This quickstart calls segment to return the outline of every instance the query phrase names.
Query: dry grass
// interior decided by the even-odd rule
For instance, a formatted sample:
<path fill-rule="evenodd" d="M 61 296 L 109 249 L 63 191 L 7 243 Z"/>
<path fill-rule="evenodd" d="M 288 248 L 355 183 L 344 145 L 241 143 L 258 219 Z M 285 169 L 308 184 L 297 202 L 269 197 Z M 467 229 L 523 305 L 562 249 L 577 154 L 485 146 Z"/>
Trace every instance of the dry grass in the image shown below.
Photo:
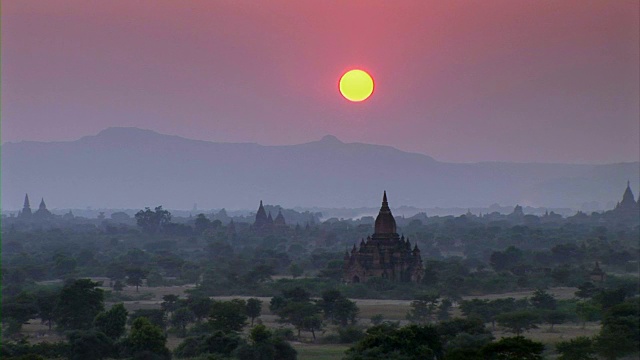
<path fill-rule="evenodd" d="M 526 297 L 530 297 L 534 294 L 534 290 L 530 290 L 526 291 L 521 291 L 504 293 L 498 294 L 494 294 L 474 296 L 466 296 L 462 298 L 466 300 L 475 298 L 480 299 L 494 300 L 501 298 L 507 298 L 511 297 L 517 299 L 521 299 Z M 574 294 L 578 289 L 574 287 L 556 287 L 546 290 L 551 294 L 559 300 L 565 300 L 569 299 L 574 298 Z"/>
<path fill-rule="evenodd" d="M 360 311 L 358 320 L 361 325 L 369 325 L 371 316 L 382 314 L 385 320 L 398 321 L 405 323 L 406 315 L 410 308 L 411 301 L 404 300 L 355 299 Z M 523 334 L 526 337 L 548 345 L 582 336 L 592 336 L 598 333 L 600 329 L 600 323 L 588 323 L 584 330 L 580 324 L 567 323 L 555 326 L 552 332 L 546 324 Z M 164 295 L 173 294 L 186 297 L 185 290 L 193 288 L 193 285 L 167 287 L 141 287 L 137 294 L 134 287 L 126 287 L 122 293 L 129 296 L 138 296 L 145 293 L 153 293 L 153 300 L 124 301 L 125 308 L 130 312 L 140 309 L 159 309 Z M 303 343 L 294 343 L 294 347 L 299 351 L 299 359 L 321 360 L 326 359 L 340 359 L 348 346 L 342 345 L 323 345 Z M 23 325 L 23 333 L 28 336 L 30 341 L 35 343 L 44 341 L 51 342 L 66 340 L 64 337 L 54 331 L 49 331 L 46 325 L 40 323 L 39 319 L 33 319 L 27 324 Z M 271 297 L 256 297 L 263 302 L 262 315 L 259 319 L 265 325 L 272 328 L 289 327 L 278 322 L 278 318 L 268 310 Z M 534 291 L 515 292 L 469 297 L 464 298 L 494 299 L 512 297 L 518 299 L 531 296 Z M 577 288 L 561 287 L 547 290 L 558 299 L 571 299 Z M 172 351 L 183 340 L 170 334 L 167 345 Z M 211 298 L 218 300 L 227 301 L 233 299 L 247 299 L 251 296 L 220 296 Z M 497 338 L 514 335 L 496 326 L 494 334 Z M 102 281 L 108 286 L 108 279 L 94 277 L 93 281 Z M 461 316 L 459 309 L 454 307 L 453 316 Z M 311 342 L 310 334 L 303 333 L 304 340 Z M 105 291 L 112 289 L 104 286 Z M 108 302 L 107 307 L 114 304 Z"/>
<path fill-rule="evenodd" d="M 344 356 L 344 352 L 350 347 L 347 345 L 338 345 L 330 344 L 324 345 L 310 344 L 295 342 L 291 343 L 298 353 L 298 360 L 327 360 L 342 359 Z"/>
<path fill-rule="evenodd" d="M 548 324 L 541 324 L 538 329 L 533 329 L 522 334 L 523 336 L 532 340 L 541 342 L 547 345 L 556 343 L 562 341 L 566 341 L 581 336 L 586 336 L 591 337 L 597 334 L 600 330 L 600 323 L 594 322 L 590 323 L 587 323 L 583 330 L 581 324 L 568 323 L 566 324 L 555 325 L 552 332 Z M 493 334 L 497 338 L 516 336 L 513 333 L 507 332 L 497 326 Z"/>
<path fill-rule="evenodd" d="M 382 314 L 385 320 L 406 320 L 406 315 L 410 309 L 410 301 L 398 300 L 400 301 L 386 300 L 360 300 L 356 300 L 357 305 L 360 310 L 359 314 L 359 318 L 369 320 L 373 315 Z"/>
<path fill-rule="evenodd" d="M 53 330 L 49 330 L 47 324 L 41 324 L 40 319 L 33 319 L 28 322 L 22 325 L 22 329 L 21 333 L 28 336 L 30 342 L 34 343 L 47 342 L 51 343 L 61 341 L 65 341 L 66 337 L 56 332 L 54 326 Z"/>

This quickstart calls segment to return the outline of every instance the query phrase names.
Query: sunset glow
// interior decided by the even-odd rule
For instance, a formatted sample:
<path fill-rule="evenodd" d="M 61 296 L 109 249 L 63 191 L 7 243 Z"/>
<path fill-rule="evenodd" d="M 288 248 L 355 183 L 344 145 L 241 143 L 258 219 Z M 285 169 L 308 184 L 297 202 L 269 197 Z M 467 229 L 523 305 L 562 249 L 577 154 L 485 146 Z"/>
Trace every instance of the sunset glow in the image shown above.
<path fill-rule="evenodd" d="M 373 93 L 374 87 L 374 83 L 372 77 L 367 72 L 357 69 L 346 72 L 341 78 L 339 84 L 339 88 L 342 95 L 348 100 L 354 102 L 360 102 L 366 100 Z"/>

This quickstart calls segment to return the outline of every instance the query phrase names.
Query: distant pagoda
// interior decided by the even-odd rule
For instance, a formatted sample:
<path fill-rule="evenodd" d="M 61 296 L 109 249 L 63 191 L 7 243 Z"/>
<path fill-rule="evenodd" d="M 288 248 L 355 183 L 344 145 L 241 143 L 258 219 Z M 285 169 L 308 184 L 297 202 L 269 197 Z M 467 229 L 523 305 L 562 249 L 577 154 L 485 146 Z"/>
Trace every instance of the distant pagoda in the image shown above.
<path fill-rule="evenodd" d="M 28 194 L 25 194 L 23 209 L 19 212 L 18 217 L 19 218 L 26 219 L 30 219 L 32 215 L 32 211 L 31 211 L 29 199 Z"/>
<path fill-rule="evenodd" d="M 416 243 L 412 251 L 410 240 L 398 235 L 395 220 L 388 205 L 386 190 L 383 195 L 382 205 L 375 222 L 374 235 L 361 240 L 359 248 L 354 245 L 350 253 L 346 252 L 344 257 L 343 280 L 347 283 L 356 283 L 365 282 L 372 277 L 379 277 L 400 282 L 412 282 L 419 283 L 425 275 L 419 249 Z"/>

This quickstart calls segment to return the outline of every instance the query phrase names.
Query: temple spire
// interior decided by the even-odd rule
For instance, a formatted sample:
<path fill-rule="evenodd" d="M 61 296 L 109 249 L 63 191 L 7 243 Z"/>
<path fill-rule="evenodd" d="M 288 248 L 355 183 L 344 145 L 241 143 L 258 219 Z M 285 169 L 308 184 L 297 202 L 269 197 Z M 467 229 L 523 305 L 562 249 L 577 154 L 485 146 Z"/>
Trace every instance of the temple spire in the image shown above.
<path fill-rule="evenodd" d="M 380 209 L 379 213 L 375 221 L 375 234 L 396 234 L 396 223 L 394 218 L 388 205 L 386 191 L 384 191 L 382 205 Z"/>
<path fill-rule="evenodd" d="M 260 204 L 258 210 L 256 214 L 254 225 L 254 228 L 258 229 L 262 228 L 267 225 L 269 221 L 265 210 L 263 204 L 262 200 L 261 199 Z"/>
<path fill-rule="evenodd" d="M 30 209 L 30 204 L 28 196 L 28 194 L 25 194 L 25 196 L 23 208 L 21 212 L 19 212 L 19 217 L 23 218 L 30 217 L 32 214 L 31 207 Z"/>
<path fill-rule="evenodd" d="M 630 209 L 634 207 L 635 207 L 636 203 L 635 202 L 635 198 L 630 187 L 630 181 L 627 181 L 627 186 L 623 195 L 622 201 L 620 202 L 619 207 Z"/>

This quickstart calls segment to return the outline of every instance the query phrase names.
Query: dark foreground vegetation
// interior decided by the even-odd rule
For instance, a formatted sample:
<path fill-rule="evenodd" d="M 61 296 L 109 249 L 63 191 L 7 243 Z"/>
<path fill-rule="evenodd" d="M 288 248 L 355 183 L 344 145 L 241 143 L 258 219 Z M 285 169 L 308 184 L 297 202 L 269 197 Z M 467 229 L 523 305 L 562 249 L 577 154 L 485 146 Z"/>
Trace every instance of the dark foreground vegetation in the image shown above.
<path fill-rule="evenodd" d="M 636 354 L 640 343 L 638 304 L 638 242 L 640 235 L 637 219 L 596 213 L 563 218 L 552 213 L 541 217 L 522 214 L 518 208 L 511 214 L 465 215 L 458 217 L 427 217 L 423 214 L 410 218 L 396 218 L 402 233 L 421 248 L 425 274 L 420 284 L 400 283 L 377 277 L 361 284 L 342 284 L 343 253 L 372 232 L 372 219 L 318 221 L 316 215 L 285 212 L 288 218 L 307 221 L 293 225 L 274 224 L 259 228 L 220 213 L 174 219 L 169 212 L 159 207 L 141 211 L 133 217 L 121 212 L 97 219 L 53 216 L 41 219 L 2 218 L 2 358 L 29 359 L 52 358 L 91 359 L 116 358 L 154 359 L 183 358 L 295 359 L 297 354 L 290 341 L 352 344 L 345 359 L 539 359 L 557 356 L 561 359 L 615 359 Z M 600 322 L 598 335 L 557 342 L 555 346 L 526 339 L 527 331 L 542 326 L 550 328 L 569 322 L 582 324 Z M 392 322 L 381 316 L 362 317 L 353 299 L 404 299 L 413 301 L 403 322 Z M 157 308 L 129 311 L 122 305 L 148 299 L 145 288 L 193 284 L 185 296 L 165 295 Z M 22 326 L 35 318 L 62 336 L 61 341 L 35 343 L 23 335 Z M 534 291 L 528 298 L 473 299 L 478 295 L 503 293 L 512 291 Z M 556 299 L 547 289 L 560 286 L 578 288 L 571 299 Z M 167 335 L 182 339 L 172 352 L 167 348 Z M 224 295 L 254 297 L 224 301 L 209 298 Z M 265 308 L 279 325 L 266 326 Z M 501 338 L 494 336 L 496 327 L 510 334 Z M 109 279 L 102 284 L 88 279 L 99 277 Z M 135 288 L 137 292 L 123 292 L 124 287 Z"/>

